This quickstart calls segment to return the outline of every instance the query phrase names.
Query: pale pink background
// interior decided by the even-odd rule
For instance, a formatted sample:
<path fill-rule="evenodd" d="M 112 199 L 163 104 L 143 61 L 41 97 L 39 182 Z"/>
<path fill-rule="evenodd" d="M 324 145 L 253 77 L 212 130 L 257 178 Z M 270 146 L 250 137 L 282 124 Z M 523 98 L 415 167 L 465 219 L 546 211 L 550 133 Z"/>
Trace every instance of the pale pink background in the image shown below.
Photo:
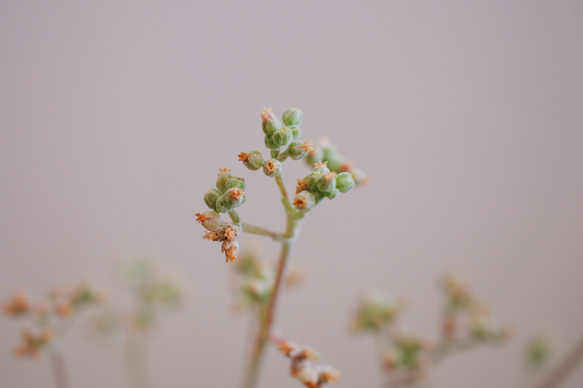
<path fill-rule="evenodd" d="M 232 315 L 227 284 L 229 270 L 216 245 L 201 239 L 204 230 L 194 222 L 194 213 L 205 209 L 201 195 L 212 186 L 219 167 L 228 167 L 247 178 L 249 199 L 240 212 L 246 221 L 282 229 L 284 220 L 274 183 L 259 172 L 246 171 L 236 158 L 238 152 L 264 148 L 258 111 L 271 105 L 279 114 L 292 105 L 304 110 L 303 136 L 315 140 L 327 134 L 372 176 L 370 185 L 318 207 L 306 221 L 295 259 L 309 274 L 307 285 L 282 297 L 277 322 L 282 332 L 292 339 L 312 345 L 344 373 L 338 387 L 378 387 L 378 374 L 372 339 L 347 336 L 349 314 L 362 290 L 372 289 L 412 298 L 412 308 L 405 318 L 410 328 L 428 335 L 435 333 L 440 300 L 436 290 L 436 278 L 450 268 L 462 268 L 497 314 L 515 325 L 518 334 L 509 346 L 488 348 L 446 362 L 437 374 L 442 387 L 515 387 L 521 382 L 520 351 L 526 338 L 541 328 L 553 331 L 562 350 L 583 332 L 583 203 L 583 74 L 583 4 L 578 1 L 436 1 L 318 2 L 72 1 L 55 2 L 3 0 L 0 4 L 0 295 L 6 296 L 19 284 L 40 295 L 52 284 L 89 277 L 112 289 L 113 295 L 124 295 L 112 273 L 118 260 L 144 254 L 178 270 L 193 294 L 187 309 L 167 317 L 151 344 L 150 359 L 157 387 L 237 387 L 242 369 L 247 318 Z M 89 343 L 78 326 L 66 341 L 65 350 L 74 388 L 126 387 L 118 356 L 107 348 Z M 14 360 L 10 354 L 19 329 L 15 322 L 0 318 L 0 387 L 52 387 L 48 363 Z M 270 349 L 261 387 L 299 387 L 299 383 L 287 378 L 287 361 Z M 300 162 L 285 164 L 289 184 L 307 171 Z M 573 388 L 583 386 L 582 371 L 565 386 Z M 274 255 L 275 245 L 267 243 L 264 251 Z"/>

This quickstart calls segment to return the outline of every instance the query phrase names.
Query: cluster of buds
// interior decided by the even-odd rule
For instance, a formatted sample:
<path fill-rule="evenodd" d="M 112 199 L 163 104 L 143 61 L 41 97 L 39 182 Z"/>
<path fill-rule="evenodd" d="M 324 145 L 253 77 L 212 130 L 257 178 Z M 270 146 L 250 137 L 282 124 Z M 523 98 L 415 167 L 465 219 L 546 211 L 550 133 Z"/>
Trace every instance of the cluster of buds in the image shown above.
<path fill-rule="evenodd" d="M 13 350 L 17 356 L 39 357 L 42 351 L 50 346 L 56 338 L 56 333 L 61 333 L 60 329 L 64 323 L 70 319 L 72 315 L 85 307 L 101 303 L 105 298 L 105 294 L 88 283 L 81 283 L 73 287 L 54 287 L 49 293 L 47 298 L 37 302 L 32 302 L 27 294 L 21 290 L 15 291 L 10 299 L 4 303 L 4 312 L 7 316 L 27 318 L 30 325 L 34 326 L 34 330 L 25 327 L 22 332 L 22 342 Z"/>
<path fill-rule="evenodd" d="M 219 213 L 226 213 L 242 205 L 247 200 L 244 192 L 245 188 L 245 180 L 240 177 L 233 176 L 228 168 L 221 168 L 218 173 L 216 184 L 216 188 L 212 188 L 208 190 L 204 197 L 205 202 L 209 208 Z"/>
<path fill-rule="evenodd" d="M 264 306 L 268 301 L 271 295 L 276 273 L 275 262 L 261 259 L 259 254 L 254 250 L 249 250 L 241 254 L 234 268 L 233 290 L 236 296 L 235 309 L 239 311 L 249 308 Z M 303 275 L 300 269 L 292 269 L 286 273 L 284 283 L 289 288 L 298 285 L 302 280 Z"/>
<path fill-rule="evenodd" d="M 461 338 L 467 338 L 478 341 L 500 341 L 508 338 L 511 334 L 511 328 L 500 324 L 491 316 L 490 310 L 481 300 L 476 297 L 467 283 L 460 277 L 454 274 L 449 274 L 443 279 L 442 286 L 442 290 L 445 297 L 444 313 L 441 330 L 444 338 L 450 340 L 458 340 Z"/>
<path fill-rule="evenodd" d="M 431 364 L 430 353 L 432 346 L 431 342 L 423 338 L 410 334 L 396 333 L 393 337 L 388 349 L 383 353 L 382 364 L 391 375 L 392 379 L 407 384 L 411 384 L 424 378 L 428 373 Z"/>
<path fill-rule="evenodd" d="M 239 246 L 236 240 L 240 229 L 237 224 L 241 221 L 234 209 L 240 206 L 246 201 L 245 191 L 245 180 L 240 177 L 232 176 L 229 169 L 220 169 L 217 179 L 216 187 L 208 190 L 204 197 L 204 202 L 213 210 L 202 213 L 196 213 L 197 220 L 207 231 L 203 237 L 211 241 L 222 242 L 221 251 L 225 254 L 226 262 L 234 262 L 237 258 Z M 228 213 L 235 223 L 230 223 L 222 220 L 219 213 Z"/>
<path fill-rule="evenodd" d="M 361 332 L 376 331 L 387 327 L 395 322 L 402 311 L 406 308 L 407 304 L 406 299 L 396 299 L 371 292 L 364 295 L 361 299 L 354 315 L 351 326 L 351 330 L 356 333 Z"/>
<path fill-rule="evenodd" d="M 365 184 L 368 180 L 368 176 L 361 170 L 355 167 L 353 163 L 346 158 L 334 145 L 330 143 L 328 139 L 324 138 L 316 145 L 314 145 L 312 151 L 309 152 L 307 157 L 305 160 L 310 166 L 319 161 L 326 162 L 329 170 L 338 174 L 345 173 L 349 173 L 356 184 Z"/>
<path fill-rule="evenodd" d="M 351 174 L 347 172 L 338 173 L 330 171 L 327 166 L 327 162 L 318 161 L 314 166 L 312 172 L 302 179 L 297 179 L 296 194 L 292 204 L 301 212 L 305 213 L 311 210 L 325 198 L 332 199 L 336 198 L 341 193 L 345 193 L 349 191 L 355 186 L 355 182 Z"/>
<path fill-rule="evenodd" d="M 93 318 L 90 329 L 90 334 L 95 337 L 110 337 L 118 333 L 124 328 L 128 331 L 133 331 L 144 334 L 150 332 L 155 326 L 161 312 L 181 306 L 184 299 L 184 291 L 182 286 L 174 277 L 161 270 L 151 261 L 144 259 L 138 259 L 123 263 L 119 270 L 121 282 L 131 290 L 134 301 L 134 308 L 127 311 L 117 311 L 113 309 L 107 309 Z"/>
<path fill-rule="evenodd" d="M 309 140 L 305 141 L 301 141 L 297 140 L 301 135 L 300 125 L 302 120 L 302 114 L 300 110 L 296 108 L 288 109 L 282 116 L 283 123 L 275 117 L 272 108 L 264 108 L 261 113 L 262 125 L 263 131 L 265 135 L 265 144 L 267 148 L 271 150 L 271 159 L 265 160 L 259 151 L 241 152 L 238 156 L 245 166 L 251 170 L 255 171 L 262 168 L 265 175 L 271 177 L 275 177 L 281 174 L 282 168 L 282 162 L 289 157 L 295 160 L 299 160 L 307 156 L 309 153 L 314 151 L 314 147 Z M 282 151 L 281 152 L 281 148 L 286 148 Z"/>
<path fill-rule="evenodd" d="M 279 350 L 292 361 L 290 371 L 291 376 L 299 380 L 308 388 L 318 388 L 329 383 L 334 383 L 338 381 L 340 377 L 340 373 L 331 366 L 321 364 L 317 361 L 319 357 L 315 351 L 311 348 L 297 345 L 293 343 L 283 340 L 279 340 Z"/>

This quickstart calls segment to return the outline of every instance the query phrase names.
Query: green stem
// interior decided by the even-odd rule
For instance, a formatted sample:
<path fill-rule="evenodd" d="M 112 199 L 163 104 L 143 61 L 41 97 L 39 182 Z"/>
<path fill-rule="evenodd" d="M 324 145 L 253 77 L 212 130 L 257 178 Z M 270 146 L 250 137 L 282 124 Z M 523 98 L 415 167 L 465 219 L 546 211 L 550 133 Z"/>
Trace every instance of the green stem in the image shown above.
<path fill-rule="evenodd" d="M 241 223 L 240 217 L 236 211 L 234 210 L 229 210 L 228 213 L 230 217 L 233 222 L 234 223 L 238 225 Z"/>
<path fill-rule="evenodd" d="M 246 223 L 241 223 L 243 232 L 257 235 L 261 235 L 269 237 L 276 241 L 282 241 L 288 238 L 281 233 L 277 233 L 272 231 L 268 229 L 253 225 Z"/>
<path fill-rule="evenodd" d="M 277 299 L 284 275 L 287 262 L 292 252 L 300 232 L 301 222 L 295 215 L 291 205 L 287 196 L 287 192 L 280 174 L 276 179 L 282 195 L 282 201 L 286 209 L 287 221 L 286 230 L 283 236 L 288 238 L 281 242 L 282 246 L 280 259 L 278 263 L 277 274 L 270 298 L 266 307 L 261 316 L 259 329 L 255 343 L 251 355 L 249 364 L 243 385 L 244 388 L 256 388 L 261 364 L 266 344 L 269 340 L 277 303 Z"/>
<path fill-rule="evenodd" d="M 67 372 L 63 357 L 60 351 L 54 351 L 50 356 L 50 362 L 53 373 L 56 388 L 69 388 L 70 386 Z"/>
<path fill-rule="evenodd" d="M 583 338 L 582 336 L 567 353 L 543 378 L 534 388 L 552 388 L 559 387 L 583 360 Z"/>

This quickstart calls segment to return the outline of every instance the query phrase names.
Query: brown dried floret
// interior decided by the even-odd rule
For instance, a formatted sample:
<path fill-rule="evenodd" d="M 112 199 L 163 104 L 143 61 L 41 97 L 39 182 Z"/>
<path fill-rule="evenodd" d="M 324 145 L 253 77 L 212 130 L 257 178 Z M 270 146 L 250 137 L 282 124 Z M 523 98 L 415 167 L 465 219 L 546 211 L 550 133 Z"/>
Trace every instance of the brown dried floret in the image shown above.
<path fill-rule="evenodd" d="M 197 213 L 195 214 L 197 218 L 196 221 L 200 223 L 201 223 L 210 219 L 209 217 L 205 216 L 206 215 L 199 213 Z"/>
<path fill-rule="evenodd" d="M 296 192 L 296 194 L 300 193 L 300 192 L 308 189 L 308 187 L 307 182 L 303 179 L 297 179 Z"/>
<path fill-rule="evenodd" d="M 276 171 L 278 168 L 278 167 L 274 160 L 268 160 L 265 165 L 264 167 L 265 169 L 268 173 L 272 173 Z"/>
<path fill-rule="evenodd" d="M 29 297 L 24 291 L 20 290 L 15 290 L 12 295 L 11 299 L 4 303 L 4 310 L 5 314 L 13 316 L 24 314 L 29 311 L 31 306 Z"/>
<path fill-rule="evenodd" d="M 263 108 L 263 109 L 260 114 L 262 121 L 264 124 L 271 120 L 275 120 L 275 116 L 271 107 L 268 108 Z"/>
<path fill-rule="evenodd" d="M 238 156 L 239 160 L 238 158 L 239 161 L 244 161 L 244 162 L 249 160 L 250 156 L 250 155 L 244 152 L 241 152 Z"/>
<path fill-rule="evenodd" d="M 296 208 L 300 209 L 304 209 L 308 204 L 306 198 L 302 197 L 296 197 L 293 202 L 293 204 Z"/>
<path fill-rule="evenodd" d="M 312 154 L 314 151 L 315 153 L 315 146 L 311 143 L 309 139 L 303 143 L 300 147 L 301 148 L 309 154 Z"/>
<path fill-rule="evenodd" d="M 243 190 L 242 190 L 239 188 L 234 188 L 229 195 L 229 197 L 237 201 L 241 199 L 241 198 L 244 194 Z"/>

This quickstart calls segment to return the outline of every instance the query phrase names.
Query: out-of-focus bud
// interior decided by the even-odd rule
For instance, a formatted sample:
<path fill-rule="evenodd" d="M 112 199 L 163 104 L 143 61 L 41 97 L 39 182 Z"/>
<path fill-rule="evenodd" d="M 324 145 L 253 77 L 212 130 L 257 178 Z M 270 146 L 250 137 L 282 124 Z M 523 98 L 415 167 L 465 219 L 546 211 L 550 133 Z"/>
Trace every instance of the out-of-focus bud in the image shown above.
<path fill-rule="evenodd" d="M 269 159 L 265 164 L 263 167 L 264 174 L 270 177 L 275 177 L 279 175 L 281 173 L 282 169 L 282 164 L 278 161 L 274 159 Z"/>
<path fill-rule="evenodd" d="M 233 176 L 230 173 L 230 169 L 225 168 L 221 168 L 217 178 L 216 186 L 221 192 L 225 192 L 227 190 L 226 185 L 227 181 Z"/>
<path fill-rule="evenodd" d="M 336 174 L 332 172 L 328 172 L 328 173 L 321 175 L 318 180 L 318 184 L 317 185 L 319 190 L 324 193 L 331 192 L 336 186 Z"/>
<path fill-rule="evenodd" d="M 196 213 L 197 218 L 197 222 L 201 223 L 204 228 L 210 231 L 215 231 L 221 224 L 221 220 L 220 216 L 217 212 L 213 211 L 208 211 L 203 213 Z"/>
<path fill-rule="evenodd" d="M 336 187 L 340 192 L 345 193 L 349 191 L 353 188 L 354 188 L 356 184 L 351 174 L 347 172 L 339 173 L 336 177 Z"/>
<path fill-rule="evenodd" d="M 234 176 L 230 178 L 226 182 L 225 186 L 226 190 L 228 190 L 234 188 L 238 188 L 244 191 L 245 189 L 245 182 L 244 178 Z"/>
<path fill-rule="evenodd" d="M 272 136 L 271 139 L 274 144 L 279 147 L 283 147 L 287 146 L 291 142 L 293 138 L 293 134 L 291 130 L 287 127 L 281 127 L 281 128 L 275 131 Z"/>
<path fill-rule="evenodd" d="M 291 108 L 283 113 L 282 118 L 285 125 L 288 126 L 297 125 L 297 126 L 301 125 L 302 119 L 302 113 L 299 109 L 295 108 Z"/>
<path fill-rule="evenodd" d="M 264 108 L 261 112 L 261 117 L 263 126 L 263 130 L 266 135 L 271 135 L 275 131 L 281 128 L 282 124 L 275 116 L 273 112 L 272 108 Z"/>
<path fill-rule="evenodd" d="M 260 152 L 258 151 L 253 151 L 247 154 L 243 152 L 239 154 L 239 161 L 242 161 L 245 166 L 249 169 L 255 171 L 262 167 L 265 162 Z"/>
<path fill-rule="evenodd" d="M 225 197 L 227 202 L 231 208 L 235 208 L 240 206 L 246 201 L 246 197 L 242 189 L 241 189 L 237 187 L 233 187 L 225 192 L 224 197 Z"/>
<path fill-rule="evenodd" d="M 218 198 L 222 195 L 221 191 L 215 188 L 212 188 L 207 191 L 204 196 L 204 200 L 207 206 L 212 209 L 215 210 L 216 206 L 216 202 Z"/>
<path fill-rule="evenodd" d="M 311 192 L 304 190 L 296 195 L 294 199 L 293 204 L 296 208 L 302 212 L 307 212 L 311 210 L 315 207 L 316 203 L 315 197 Z"/>
<path fill-rule="evenodd" d="M 525 357 L 526 366 L 531 369 L 540 370 L 547 366 L 552 357 L 553 349 L 553 343 L 551 338 L 547 335 L 537 335 L 536 337 L 532 338 L 526 346 Z"/>

